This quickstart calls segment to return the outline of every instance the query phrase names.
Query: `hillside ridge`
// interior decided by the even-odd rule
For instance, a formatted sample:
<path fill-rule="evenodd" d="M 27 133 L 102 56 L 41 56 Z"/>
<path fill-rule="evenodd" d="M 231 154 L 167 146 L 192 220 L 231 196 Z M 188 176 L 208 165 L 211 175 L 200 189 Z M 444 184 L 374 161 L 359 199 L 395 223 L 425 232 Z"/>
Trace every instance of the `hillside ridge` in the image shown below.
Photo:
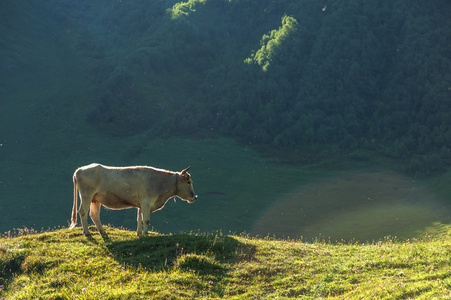
<path fill-rule="evenodd" d="M 257 299 L 290 298 L 315 299 L 320 297 L 330 299 L 433 299 L 445 299 L 450 297 L 451 274 L 449 260 L 451 249 L 449 241 L 450 226 L 436 224 L 435 233 L 436 237 L 426 234 L 419 238 L 401 241 L 389 236 L 380 241 L 339 243 L 322 240 L 310 242 L 289 239 L 277 240 L 268 237 L 258 238 L 247 235 L 225 235 L 220 232 L 208 233 L 194 232 L 162 235 L 154 232 L 146 238 L 137 238 L 135 233 L 112 227 L 106 228 L 111 238 L 104 240 L 96 233 L 91 240 L 84 237 L 79 226 L 73 230 L 61 229 L 49 232 L 35 233 L 31 230 L 22 230 L 21 236 L 0 238 L 0 297 L 7 299 L 26 299 L 35 298 L 58 299 L 137 299 L 151 297 L 155 299 L 188 299 L 201 297 L 207 299 L 227 298 L 236 299 L 252 298 Z"/>

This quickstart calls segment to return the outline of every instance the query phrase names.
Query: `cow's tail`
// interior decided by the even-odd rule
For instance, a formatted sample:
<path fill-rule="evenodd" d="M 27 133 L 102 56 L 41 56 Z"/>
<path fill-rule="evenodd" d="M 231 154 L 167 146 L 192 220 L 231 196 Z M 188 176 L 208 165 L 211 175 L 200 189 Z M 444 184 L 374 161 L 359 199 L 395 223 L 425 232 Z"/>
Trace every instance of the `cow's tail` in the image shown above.
<path fill-rule="evenodd" d="M 77 224 L 77 187 L 76 172 L 73 177 L 74 189 L 74 200 L 72 213 L 71 224 L 69 228 L 69 229 L 73 229 Z"/>

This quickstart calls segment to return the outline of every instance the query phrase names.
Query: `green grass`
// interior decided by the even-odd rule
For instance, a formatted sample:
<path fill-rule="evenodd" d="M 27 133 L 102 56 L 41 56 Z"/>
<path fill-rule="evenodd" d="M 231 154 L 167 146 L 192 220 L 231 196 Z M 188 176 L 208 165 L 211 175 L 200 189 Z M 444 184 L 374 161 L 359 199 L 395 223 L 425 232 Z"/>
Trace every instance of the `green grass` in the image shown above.
<path fill-rule="evenodd" d="M 319 241 L 308 243 L 298 240 L 274 240 L 270 238 L 255 238 L 248 236 L 224 235 L 220 232 L 210 233 L 195 232 L 165 235 L 154 233 L 145 238 L 137 238 L 134 232 L 108 227 L 109 239 L 104 241 L 96 232 L 90 240 L 83 236 L 79 227 L 73 230 L 61 229 L 51 232 L 37 233 L 22 231 L 20 236 L 13 237 L 5 236 L 0 239 L 0 299 L 190 299 L 194 298 L 271 299 L 297 298 L 306 299 L 449 299 L 451 295 L 451 246 L 449 236 L 450 228 L 444 225 L 436 224 L 433 236 L 425 235 L 421 238 L 399 241 L 390 237 L 370 243 L 351 242 L 344 244 Z"/>

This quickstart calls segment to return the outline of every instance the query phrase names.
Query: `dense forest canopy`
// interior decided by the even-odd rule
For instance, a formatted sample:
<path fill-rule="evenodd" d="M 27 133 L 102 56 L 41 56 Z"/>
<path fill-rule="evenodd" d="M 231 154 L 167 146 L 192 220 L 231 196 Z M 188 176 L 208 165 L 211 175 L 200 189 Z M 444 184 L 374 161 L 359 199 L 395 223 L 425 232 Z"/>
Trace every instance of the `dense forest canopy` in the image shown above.
<path fill-rule="evenodd" d="M 55 16 L 75 33 L 72 37 L 73 48 L 86 63 L 86 71 L 91 81 L 91 107 L 87 108 L 86 120 L 96 129 L 112 135 L 132 135 L 147 129 L 156 136 L 173 135 L 207 136 L 227 135 L 252 144 L 290 151 L 347 153 L 357 159 L 366 159 L 370 152 L 408 161 L 407 171 L 427 173 L 449 166 L 451 159 L 451 3 L 445 0 L 423 1 L 391 0 L 368 1 L 256 0 L 123 1 L 105 1 L 53 1 Z"/>

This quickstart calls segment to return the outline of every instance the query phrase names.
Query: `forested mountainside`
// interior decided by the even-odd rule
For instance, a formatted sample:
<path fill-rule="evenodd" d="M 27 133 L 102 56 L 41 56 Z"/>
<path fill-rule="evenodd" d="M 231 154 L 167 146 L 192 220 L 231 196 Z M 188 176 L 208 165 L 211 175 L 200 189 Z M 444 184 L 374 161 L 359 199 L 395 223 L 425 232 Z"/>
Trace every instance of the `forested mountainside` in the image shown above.
<path fill-rule="evenodd" d="M 357 159 L 365 159 L 372 153 L 406 160 L 406 170 L 413 172 L 429 173 L 448 167 L 451 160 L 451 2 L 443 0 L 423 1 L 391 0 L 366 1 L 354 0 L 341 1 L 283 0 L 191 0 L 186 2 L 166 1 L 103 1 L 55 1 L 46 3 L 55 13 L 55 19 L 70 31 L 73 47 L 86 64 L 86 73 L 92 83 L 89 94 L 91 106 L 86 108 L 86 120 L 96 129 L 112 135 L 132 135 L 147 129 L 155 136 L 174 135 L 206 136 L 211 135 L 232 136 L 242 141 L 275 149 L 319 153 L 324 151 L 350 153 Z"/>

